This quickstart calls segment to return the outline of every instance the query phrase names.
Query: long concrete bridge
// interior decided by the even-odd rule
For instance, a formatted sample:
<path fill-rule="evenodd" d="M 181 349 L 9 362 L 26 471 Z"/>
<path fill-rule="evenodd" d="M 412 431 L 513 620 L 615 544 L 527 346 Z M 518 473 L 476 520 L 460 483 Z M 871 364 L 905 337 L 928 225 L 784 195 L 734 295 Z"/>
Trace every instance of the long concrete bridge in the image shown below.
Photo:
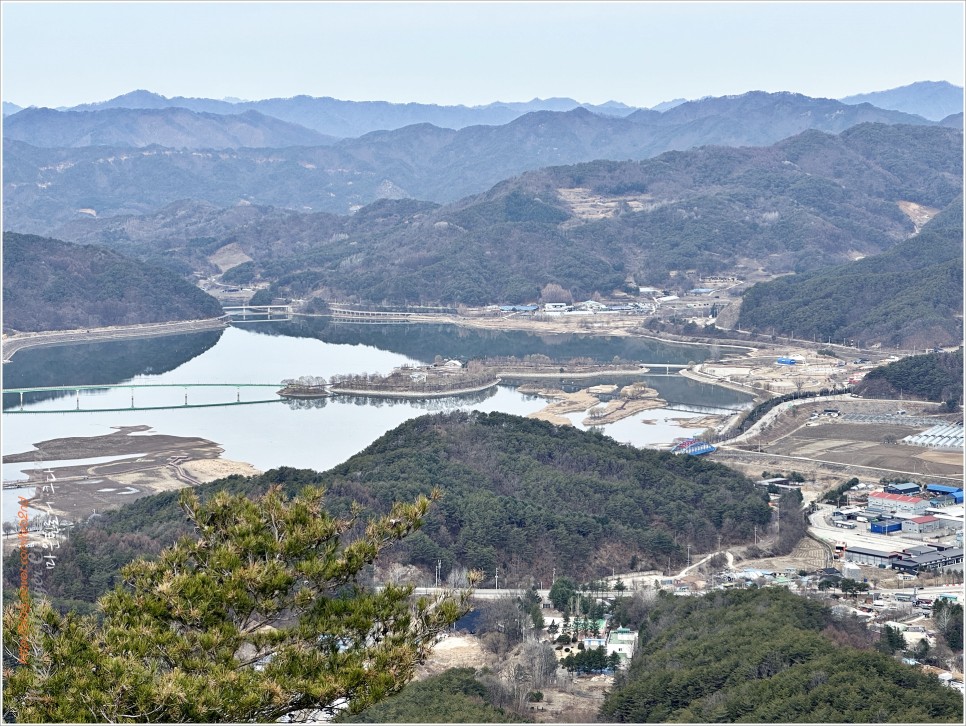
<path fill-rule="evenodd" d="M 172 383 L 170 384 L 116 384 L 110 385 L 82 384 L 78 385 L 3 389 L 2 394 L 20 395 L 19 409 L 8 409 L 3 413 L 22 414 L 97 412 L 141 410 L 159 410 L 247 405 L 278 402 L 284 399 L 276 395 L 271 398 L 262 398 L 255 400 L 241 400 L 241 389 L 280 389 L 281 385 L 276 383 Z M 24 394 L 45 392 L 69 392 L 75 399 L 75 408 L 53 409 L 24 410 Z M 112 391 L 121 389 L 131 391 L 130 406 L 101 408 L 81 408 L 80 392 Z M 179 404 L 140 406 L 136 405 L 135 389 L 184 389 L 184 402 Z M 236 388 L 236 396 L 234 401 L 229 401 L 198 403 L 189 403 L 189 389 L 201 388 Z"/>

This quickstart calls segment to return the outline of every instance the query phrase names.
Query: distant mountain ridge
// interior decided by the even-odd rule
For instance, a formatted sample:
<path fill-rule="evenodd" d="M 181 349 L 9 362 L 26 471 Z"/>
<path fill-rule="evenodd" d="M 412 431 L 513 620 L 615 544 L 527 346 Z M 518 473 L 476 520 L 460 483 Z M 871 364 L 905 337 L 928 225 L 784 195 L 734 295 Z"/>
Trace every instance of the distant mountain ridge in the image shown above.
<path fill-rule="evenodd" d="M 944 208 L 962 192 L 962 133 L 942 127 L 863 124 L 835 136 L 812 130 L 765 148 L 706 147 L 635 162 L 599 161 L 540 169 L 500 182 L 485 192 L 443 206 L 409 199 L 379 200 L 347 216 L 247 205 L 226 209 L 210 203 L 183 201 L 150 215 L 76 220 L 58 229 L 57 235 L 79 242 L 105 244 L 130 254 L 199 271 L 216 272 L 207 258 L 225 244 L 234 244 L 253 260 L 246 273 L 274 283 L 273 292 L 300 297 L 324 288 L 331 294 L 372 302 L 478 304 L 533 302 L 545 284 L 558 283 L 580 299 L 621 289 L 629 278 L 640 284 L 672 284 L 673 271 L 692 271 L 701 275 L 762 269 L 772 274 L 812 270 L 879 253 L 916 232 L 914 223 L 901 211 L 899 201 L 934 208 Z"/>
<path fill-rule="evenodd" d="M 72 111 L 91 111 L 109 108 L 139 108 L 154 109 L 178 107 L 200 112 L 223 114 L 235 114 L 247 110 L 252 110 L 332 136 L 343 138 L 357 137 L 373 131 L 392 130 L 419 123 L 428 123 L 444 128 L 458 129 L 473 125 L 503 125 L 524 114 L 541 110 L 568 111 L 581 106 L 605 115 L 624 116 L 636 109 L 614 101 L 598 105 L 580 103 L 570 98 L 534 99 L 528 102 L 496 102 L 482 106 L 445 106 L 433 104 L 411 103 L 403 104 L 379 101 L 348 101 L 325 97 L 297 96 L 290 98 L 275 98 L 256 101 L 229 102 L 224 100 L 178 97 L 169 98 L 143 90 L 138 90 L 107 101 L 71 107 Z"/>
<path fill-rule="evenodd" d="M 315 146 L 333 143 L 336 139 L 252 110 L 230 115 L 191 111 L 181 108 L 139 109 L 116 108 L 86 112 L 30 108 L 16 113 L 4 119 L 4 137 L 43 147 L 123 146 L 142 147 L 156 145 L 174 148 L 211 149 L 254 147 Z"/>
<path fill-rule="evenodd" d="M 840 99 L 843 103 L 850 104 L 869 103 L 880 108 L 913 113 L 934 121 L 940 121 L 948 116 L 964 112 L 964 88 L 945 82 L 923 81 L 883 91 L 855 95 Z"/>
<path fill-rule="evenodd" d="M 4 224 L 21 232 L 46 233 L 77 217 L 79 209 L 91 209 L 99 216 L 149 212 L 183 198 L 193 198 L 226 207 L 241 202 L 343 214 L 381 198 L 410 197 L 444 203 L 484 191 L 503 179 L 537 168 L 606 159 L 647 159 L 669 150 L 685 150 L 706 145 L 765 146 L 807 129 L 837 133 L 858 123 L 935 125 L 923 118 L 863 105 L 853 106 L 798 95 L 754 93 L 741 96 L 689 102 L 664 112 L 638 111 L 625 118 L 602 116 L 580 107 L 566 112 L 544 111 L 529 113 L 501 126 L 476 125 L 453 131 L 422 123 L 391 131 L 378 131 L 328 146 L 228 150 L 214 154 L 190 150 L 150 149 L 131 155 L 118 148 L 41 149 L 4 138 Z"/>

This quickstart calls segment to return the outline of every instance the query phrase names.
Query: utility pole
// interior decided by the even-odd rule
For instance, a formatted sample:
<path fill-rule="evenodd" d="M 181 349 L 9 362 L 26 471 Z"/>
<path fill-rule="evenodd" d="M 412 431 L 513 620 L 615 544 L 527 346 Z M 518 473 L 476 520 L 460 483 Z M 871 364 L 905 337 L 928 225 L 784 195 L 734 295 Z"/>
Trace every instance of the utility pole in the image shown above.
<path fill-rule="evenodd" d="M 436 565 L 436 569 L 435 580 L 437 589 L 440 585 L 441 562 L 438 558 Z"/>
<path fill-rule="evenodd" d="M 494 589 L 499 589 L 498 586 L 498 578 L 499 580 L 498 572 L 498 568 L 499 567 L 495 568 L 495 585 Z"/>
<path fill-rule="evenodd" d="M 689 543 L 687 546 L 687 567 L 690 567 L 691 563 L 690 552 L 691 546 Z"/>

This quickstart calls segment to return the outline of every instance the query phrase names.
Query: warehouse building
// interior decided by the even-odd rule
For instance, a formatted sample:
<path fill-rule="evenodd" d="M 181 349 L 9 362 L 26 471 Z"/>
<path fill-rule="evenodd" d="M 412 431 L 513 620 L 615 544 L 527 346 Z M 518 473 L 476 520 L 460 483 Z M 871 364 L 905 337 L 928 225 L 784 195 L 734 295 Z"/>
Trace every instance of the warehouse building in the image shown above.
<path fill-rule="evenodd" d="M 888 534 L 897 533 L 903 530 L 903 521 L 895 518 L 883 518 L 870 524 L 870 532 L 874 534 Z"/>
<path fill-rule="evenodd" d="M 921 494 L 921 490 L 919 485 L 910 481 L 909 483 L 905 483 L 891 484 L 884 487 L 884 492 L 886 493 L 910 496 Z"/>
<path fill-rule="evenodd" d="M 868 508 L 894 512 L 910 513 L 918 515 L 924 514 L 929 502 L 920 498 L 906 495 L 874 492 L 868 495 Z"/>
<path fill-rule="evenodd" d="M 963 548 L 952 548 L 942 551 L 937 551 L 911 557 L 902 558 L 895 561 L 892 568 L 912 574 L 919 572 L 926 571 L 954 570 L 963 571 Z"/>
<path fill-rule="evenodd" d="M 844 550 L 843 557 L 845 561 L 874 566 L 888 568 L 901 557 L 900 553 L 892 551 L 883 551 L 860 547 L 848 547 Z"/>
<path fill-rule="evenodd" d="M 922 535 L 945 530 L 947 525 L 944 521 L 933 515 L 925 515 L 908 519 L 902 521 L 901 532 L 905 533 Z"/>
<path fill-rule="evenodd" d="M 955 486 L 936 484 L 926 484 L 926 490 L 929 494 L 933 494 L 941 496 L 947 496 L 952 498 L 955 504 L 963 504 L 963 490 L 961 486 Z"/>

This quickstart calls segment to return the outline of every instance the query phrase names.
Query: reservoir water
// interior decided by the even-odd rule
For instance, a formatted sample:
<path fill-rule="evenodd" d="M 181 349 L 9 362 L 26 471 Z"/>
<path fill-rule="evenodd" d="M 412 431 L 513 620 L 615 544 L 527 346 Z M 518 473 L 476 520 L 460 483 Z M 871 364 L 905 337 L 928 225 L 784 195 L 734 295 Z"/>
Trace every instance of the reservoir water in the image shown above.
<path fill-rule="evenodd" d="M 569 334 L 535 335 L 523 332 L 476 331 L 448 325 L 345 325 L 318 318 L 285 323 L 242 324 L 219 331 L 147 339 L 28 349 L 18 352 L 12 362 L 3 366 L 4 389 L 65 385 L 243 383 L 276 383 L 305 375 L 329 377 L 341 373 L 385 373 L 402 364 L 431 363 L 435 357 L 467 359 L 488 356 L 547 355 L 559 362 L 578 357 L 610 362 L 616 357 L 631 361 L 681 363 L 706 360 L 729 352 L 725 349 L 665 343 L 650 339 Z M 480 394 L 428 400 L 392 400 L 336 397 L 308 402 L 277 402 L 237 406 L 137 411 L 128 409 L 133 395 L 138 405 L 180 405 L 187 394 L 191 403 L 262 399 L 270 389 L 118 389 L 81 392 L 82 407 L 115 408 L 123 410 L 82 413 L 20 414 L 20 395 L 4 395 L 3 454 L 31 451 L 35 442 L 56 438 L 106 434 L 121 426 L 149 425 L 156 433 L 207 438 L 224 448 L 223 458 L 248 462 L 263 470 L 283 465 L 324 470 L 341 463 L 402 422 L 425 413 L 459 409 L 527 415 L 545 407 L 547 400 L 518 392 L 513 385 L 502 385 Z M 749 405 L 749 396 L 673 375 L 644 375 L 621 381 L 644 380 L 669 402 L 669 409 L 657 409 L 602 427 L 603 433 L 636 446 L 658 446 L 698 431 L 679 427 L 671 419 L 697 416 L 680 408 L 708 407 L 738 409 Z M 77 401 L 73 391 L 26 394 L 22 410 L 30 412 L 73 409 Z M 3 466 L 3 480 L 21 479 L 23 464 Z M 602 379 L 576 383 L 581 387 L 607 381 Z M 570 417 L 579 425 L 582 414 Z"/>

